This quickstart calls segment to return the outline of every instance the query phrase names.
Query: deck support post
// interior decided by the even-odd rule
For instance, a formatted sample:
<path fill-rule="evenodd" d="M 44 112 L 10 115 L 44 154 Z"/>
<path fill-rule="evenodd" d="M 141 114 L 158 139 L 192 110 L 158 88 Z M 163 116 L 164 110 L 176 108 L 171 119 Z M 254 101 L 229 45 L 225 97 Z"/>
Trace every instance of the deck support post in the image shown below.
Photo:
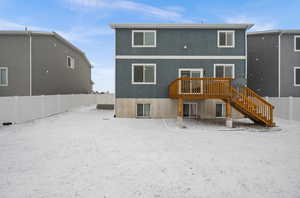
<path fill-rule="evenodd" d="M 233 128 L 233 124 L 232 115 L 230 102 L 229 99 L 226 103 L 226 126 L 230 128 Z"/>
<path fill-rule="evenodd" d="M 177 122 L 177 127 L 182 128 L 184 127 L 183 122 L 183 98 L 179 98 L 178 101 L 178 107 Z"/>

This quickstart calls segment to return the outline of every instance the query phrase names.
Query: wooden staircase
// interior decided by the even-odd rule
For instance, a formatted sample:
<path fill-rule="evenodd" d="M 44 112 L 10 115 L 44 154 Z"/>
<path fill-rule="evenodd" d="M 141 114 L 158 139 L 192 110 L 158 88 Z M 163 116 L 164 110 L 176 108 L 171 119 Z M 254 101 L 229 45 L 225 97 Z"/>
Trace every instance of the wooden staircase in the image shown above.
<path fill-rule="evenodd" d="M 234 88 L 232 85 L 232 78 L 178 78 L 172 82 L 169 86 L 169 97 L 176 99 L 220 99 L 234 107 L 237 110 L 255 122 L 264 126 L 270 127 L 274 127 L 276 125 L 273 121 L 273 114 L 274 106 L 268 102 L 249 88 L 245 87 Z"/>

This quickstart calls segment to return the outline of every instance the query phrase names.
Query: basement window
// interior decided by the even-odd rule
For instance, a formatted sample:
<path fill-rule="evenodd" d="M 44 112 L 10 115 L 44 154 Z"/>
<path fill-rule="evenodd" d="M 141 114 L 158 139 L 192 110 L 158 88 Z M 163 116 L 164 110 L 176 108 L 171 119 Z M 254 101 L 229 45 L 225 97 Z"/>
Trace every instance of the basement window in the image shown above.
<path fill-rule="evenodd" d="M 154 64 L 132 64 L 132 84 L 156 84 L 156 65 Z"/>
<path fill-rule="evenodd" d="M 133 30 L 132 33 L 132 47 L 156 47 L 156 31 L 152 30 Z"/>
<path fill-rule="evenodd" d="M 8 86 L 8 68 L 6 67 L 0 67 L 0 86 Z"/>
<path fill-rule="evenodd" d="M 300 86 L 300 67 L 294 67 L 294 86 Z"/>
<path fill-rule="evenodd" d="M 75 59 L 73 57 L 69 56 L 67 56 L 67 67 L 73 69 L 75 68 Z"/>
<path fill-rule="evenodd" d="M 235 31 L 218 31 L 218 48 L 234 48 L 235 46 Z"/>
<path fill-rule="evenodd" d="M 218 103 L 220 104 L 216 104 L 216 117 L 219 118 L 224 118 L 226 114 L 226 104 L 222 103 Z"/>
<path fill-rule="evenodd" d="M 136 106 L 137 109 L 136 113 L 137 117 L 150 117 L 150 104 L 137 104 L 137 108 Z"/>
<path fill-rule="evenodd" d="M 294 49 L 296 52 L 300 52 L 300 35 L 298 35 L 294 37 Z"/>

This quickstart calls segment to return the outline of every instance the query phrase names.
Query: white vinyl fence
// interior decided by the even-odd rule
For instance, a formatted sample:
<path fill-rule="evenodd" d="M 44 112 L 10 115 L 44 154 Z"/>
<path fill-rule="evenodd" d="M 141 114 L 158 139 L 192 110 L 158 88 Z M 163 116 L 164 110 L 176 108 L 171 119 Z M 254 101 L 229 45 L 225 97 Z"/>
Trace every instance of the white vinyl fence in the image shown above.
<path fill-rule="evenodd" d="M 276 117 L 288 120 L 293 120 L 300 121 L 300 98 L 298 97 L 280 97 L 282 98 L 276 97 L 266 97 L 266 100 L 270 102 L 271 104 L 275 106 L 274 115 Z"/>
<path fill-rule="evenodd" d="M 0 97 L 0 125 L 5 122 L 19 123 L 41 118 L 60 113 L 65 112 L 71 109 L 82 106 L 86 105 L 99 104 L 114 104 L 114 94 L 80 94 L 76 95 L 57 95 L 35 96 L 26 96 L 4 97 Z"/>

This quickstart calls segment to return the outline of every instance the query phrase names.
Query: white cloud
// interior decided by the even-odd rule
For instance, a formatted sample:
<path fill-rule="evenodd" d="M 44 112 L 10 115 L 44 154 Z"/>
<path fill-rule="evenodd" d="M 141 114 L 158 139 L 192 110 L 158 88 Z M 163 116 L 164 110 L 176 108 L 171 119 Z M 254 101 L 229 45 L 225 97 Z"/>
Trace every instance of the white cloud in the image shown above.
<path fill-rule="evenodd" d="M 177 6 L 173 6 L 165 8 L 165 9 L 145 4 L 127 0 L 73 0 L 64 0 L 67 1 L 72 6 L 77 6 L 89 8 L 99 8 L 116 9 L 120 9 L 132 11 L 141 13 L 142 14 L 149 15 L 153 17 L 175 21 L 182 22 L 190 22 L 190 20 L 185 20 L 181 12 L 185 9 L 182 8 Z"/>
<path fill-rule="evenodd" d="M 54 31 L 61 35 L 66 39 L 70 41 L 82 42 L 90 40 L 90 38 L 96 36 L 113 34 L 113 30 L 111 30 L 108 26 L 106 27 L 101 27 L 97 28 L 93 27 L 82 27 L 84 26 L 78 27 L 74 27 L 69 30 L 62 30 L 54 29 L 54 30 L 49 28 L 36 26 L 29 25 L 18 23 L 3 19 L 0 18 L 0 30 L 25 30 L 25 26 L 28 30 L 37 31 Z"/>
<path fill-rule="evenodd" d="M 228 23 L 247 23 L 254 24 L 254 25 L 251 29 L 251 31 L 259 31 L 268 30 L 276 28 L 277 24 L 273 22 L 269 22 L 262 18 L 253 17 L 249 17 L 244 15 L 237 15 L 239 16 L 234 16 L 225 18 L 225 22 Z"/>
<path fill-rule="evenodd" d="M 87 27 L 74 27 L 70 30 L 66 31 L 62 31 L 58 30 L 57 33 L 61 34 L 62 36 L 70 41 L 82 42 L 91 41 L 92 37 L 104 35 L 111 35 L 114 33 L 113 30 L 108 27 L 103 28 L 99 27 L 100 28 L 91 27 L 85 28 Z"/>
<path fill-rule="evenodd" d="M 35 30 L 46 30 L 46 28 L 39 27 L 35 26 L 32 26 L 24 24 L 17 23 L 3 19 L 0 19 L 0 30 L 23 30 L 27 27 L 28 29 Z"/>

